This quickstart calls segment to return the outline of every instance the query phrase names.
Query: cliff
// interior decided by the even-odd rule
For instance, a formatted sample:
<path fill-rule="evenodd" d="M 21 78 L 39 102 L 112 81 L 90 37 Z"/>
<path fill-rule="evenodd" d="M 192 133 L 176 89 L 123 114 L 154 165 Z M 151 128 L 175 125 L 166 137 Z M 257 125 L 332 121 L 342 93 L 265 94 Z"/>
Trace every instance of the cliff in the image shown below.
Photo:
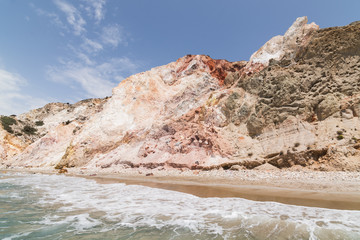
<path fill-rule="evenodd" d="M 44 107 L 19 116 L 3 117 L 0 129 L 0 163 L 4 167 L 14 167 L 18 166 L 60 168 L 67 167 L 108 168 L 118 169 L 131 167 L 208 169 L 217 168 L 231 169 L 265 167 L 287 168 L 299 166 L 315 170 L 360 170 L 360 29 L 360 23 L 356 22 L 347 26 L 321 29 L 314 23 L 307 24 L 307 17 L 297 19 L 284 35 L 274 37 L 252 55 L 249 61 L 229 62 L 225 60 L 215 60 L 203 55 L 188 55 L 170 64 L 154 68 L 149 71 L 134 75 L 123 81 L 114 90 L 111 98 L 87 100 L 74 104 L 49 104 Z"/>

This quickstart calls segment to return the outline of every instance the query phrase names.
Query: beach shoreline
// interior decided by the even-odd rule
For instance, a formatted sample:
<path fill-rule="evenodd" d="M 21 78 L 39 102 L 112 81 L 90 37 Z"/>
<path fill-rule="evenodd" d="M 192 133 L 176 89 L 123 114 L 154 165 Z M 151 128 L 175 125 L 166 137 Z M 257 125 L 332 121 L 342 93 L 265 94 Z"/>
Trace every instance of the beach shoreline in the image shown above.
<path fill-rule="evenodd" d="M 69 168 L 64 175 L 92 179 L 102 184 L 123 183 L 131 185 L 139 185 L 170 190 L 191 194 L 202 198 L 213 197 L 230 197 L 243 198 L 258 201 L 272 201 L 287 204 L 312 207 L 316 207 L 347 210 L 360 210 L 360 172 L 345 172 L 337 171 L 331 172 L 279 170 L 277 171 L 243 170 L 238 171 L 224 170 L 199 171 L 195 170 L 163 169 L 148 169 L 144 168 L 132 169 L 101 169 Z M 14 168 L 10 169 L 0 169 L 0 173 L 9 172 L 53 174 L 59 174 L 57 170 L 49 168 Z"/>

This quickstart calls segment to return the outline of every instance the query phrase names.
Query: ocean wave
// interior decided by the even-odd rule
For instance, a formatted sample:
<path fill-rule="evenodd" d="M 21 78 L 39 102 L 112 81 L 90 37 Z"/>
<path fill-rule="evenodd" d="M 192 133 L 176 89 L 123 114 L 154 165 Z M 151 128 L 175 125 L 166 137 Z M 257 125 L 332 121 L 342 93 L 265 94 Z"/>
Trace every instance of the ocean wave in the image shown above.
<path fill-rule="evenodd" d="M 185 230 L 195 234 L 208 234 L 225 238 L 232 238 L 240 235 L 246 238 L 281 239 L 291 238 L 300 239 L 312 239 L 335 238 L 339 236 L 346 239 L 355 239 L 360 237 L 360 211 L 341 210 L 296 206 L 272 202 L 260 202 L 237 198 L 201 198 L 190 194 L 136 185 L 127 185 L 122 183 L 110 184 L 99 184 L 95 180 L 59 175 L 29 174 L 17 175 L 13 178 L 0 178 L 0 184 L 9 184 L 29 187 L 40 194 L 36 203 L 45 208 L 54 209 L 35 224 L 40 225 L 66 225 L 69 232 L 81 233 L 96 228 L 98 232 L 114 231 L 122 228 L 137 229 L 146 227 L 156 229 L 169 228 L 175 233 Z"/>

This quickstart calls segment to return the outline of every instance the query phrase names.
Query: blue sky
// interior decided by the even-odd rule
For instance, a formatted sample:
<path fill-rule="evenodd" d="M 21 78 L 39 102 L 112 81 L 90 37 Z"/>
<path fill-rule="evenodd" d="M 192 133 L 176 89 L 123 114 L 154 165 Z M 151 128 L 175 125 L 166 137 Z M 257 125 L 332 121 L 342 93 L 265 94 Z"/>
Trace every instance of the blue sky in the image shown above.
<path fill-rule="evenodd" d="M 226 59 L 230 61 L 248 60 L 251 54 L 273 36 L 283 34 L 298 16 L 308 16 L 309 22 L 316 22 L 321 28 L 346 25 L 354 21 L 360 20 L 360 1 L 289 1 L 190 0 L 74 0 L 0 0 L 0 115 L 18 114 L 42 106 L 49 102 L 75 102 L 85 98 L 110 96 L 112 88 L 125 78 L 133 74 L 151 69 L 153 67 L 169 63 L 187 54 L 205 54 L 217 59 Z"/>

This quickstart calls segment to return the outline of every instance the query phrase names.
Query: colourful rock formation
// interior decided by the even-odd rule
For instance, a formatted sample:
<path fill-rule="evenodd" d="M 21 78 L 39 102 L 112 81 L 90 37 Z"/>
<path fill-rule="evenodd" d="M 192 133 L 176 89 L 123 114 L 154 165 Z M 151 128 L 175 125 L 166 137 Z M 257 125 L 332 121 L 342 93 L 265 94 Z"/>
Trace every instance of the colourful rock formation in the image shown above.
<path fill-rule="evenodd" d="M 125 168 L 129 167 L 210 169 L 215 168 L 235 169 L 268 167 L 287 168 L 297 165 L 316 170 L 360 170 L 360 117 L 360 22 L 341 27 L 321 29 L 314 23 L 307 24 L 307 17 L 297 19 L 284 35 L 273 38 L 251 56 L 250 61 L 230 62 L 223 60 L 215 60 L 203 55 L 187 55 L 167 65 L 154 68 L 149 71 L 134 75 L 123 81 L 114 90 L 111 98 L 90 100 L 73 105 L 61 104 L 51 104 L 15 118 L 19 125 L 10 125 L 14 134 L 0 128 L 0 164 L 9 167 L 19 166 L 61 168 L 66 167 L 106 168 Z M 37 129 L 36 134 L 15 136 L 27 124 Z M 44 122 L 44 126 L 35 126 L 38 121 Z"/>

